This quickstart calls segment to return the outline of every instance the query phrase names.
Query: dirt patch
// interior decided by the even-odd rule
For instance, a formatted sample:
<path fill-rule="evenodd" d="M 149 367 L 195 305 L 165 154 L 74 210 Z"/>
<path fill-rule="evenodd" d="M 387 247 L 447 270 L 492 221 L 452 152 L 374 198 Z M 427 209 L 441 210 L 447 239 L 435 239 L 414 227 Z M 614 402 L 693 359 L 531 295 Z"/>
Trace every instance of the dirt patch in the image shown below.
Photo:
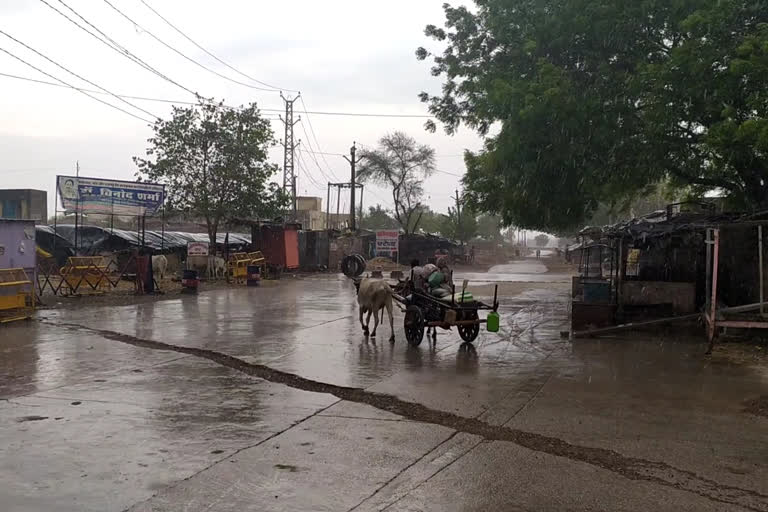
<path fill-rule="evenodd" d="M 16 421 L 20 423 L 26 422 L 39 421 L 45 420 L 49 417 L 33 415 L 28 415 L 30 416 L 25 416 L 17 418 Z"/>
<path fill-rule="evenodd" d="M 279 470 L 287 471 L 291 473 L 295 473 L 300 471 L 300 468 L 294 465 L 279 464 L 275 464 L 274 467 Z"/>
<path fill-rule="evenodd" d="M 753 511 L 768 511 L 768 496 L 752 490 L 722 484 L 666 463 L 625 456 L 613 450 L 572 444 L 561 439 L 502 426 L 488 424 L 480 419 L 464 417 L 450 412 L 432 409 L 422 404 L 405 401 L 395 396 L 377 393 L 358 388 L 352 388 L 316 381 L 262 365 L 250 363 L 224 353 L 198 348 L 172 345 L 157 341 L 144 339 L 112 331 L 95 329 L 76 324 L 56 324 L 60 327 L 99 334 L 105 338 L 139 347 L 193 355 L 262 379 L 306 391 L 330 394 L 340 399 L 372 406 L 378 409 L 396 414 L 410 420 L 442 426 L 461 432 L 479 436 L 487 440 L 510 442 L 531 450 L 586 463 L 613 472 L 631 480 L 649 481 L 665 486 L 687 491 L 716 502 L 737 505 Z"/>
<path fill-rule="evenodd" d="M 751 414 L 768 418 L 768 396 L 762 396 L 755 399 L 747 401 L 744 405 L 744 412 Z"/>
<path fill-rule="evenodd" d="M 711 356 L 711 362 L 716 363 L 741 366 L 758 365 L 765 365 L 768 361 L 768 348 L 763 341 L 753 343 L 740 341 L 725 340 L 719 340 L 714 347 Z"/>

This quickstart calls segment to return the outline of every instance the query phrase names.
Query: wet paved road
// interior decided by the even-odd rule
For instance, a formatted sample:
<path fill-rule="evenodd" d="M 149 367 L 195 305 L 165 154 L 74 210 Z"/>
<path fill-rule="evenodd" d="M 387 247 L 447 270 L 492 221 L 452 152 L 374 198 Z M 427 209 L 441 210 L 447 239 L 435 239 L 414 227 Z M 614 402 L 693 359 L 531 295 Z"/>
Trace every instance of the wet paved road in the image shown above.
<path fill-rule="evenodd" d="M 558 334 L 567 322 L 568 276 L 548 274 L 541 261 L 527 260 L 491 269 L 492 280 L 549 278 L 549 286 L 502 299 L 502 335 L 481 334 L 475 352 L 463 349 L 457 334 L 441 333 L 435 346 L 406 347 L 398 315 L 395 346 L 386 342 L 389 326 L 385 325 L 381 342 L 362 338 L 350 282 L 332 275 L 286 281 L 256 289 L 217 290 L 195 297 L 123 307 L 41 312 L 42 321 L 0 329 L 0 503 L 3 511 L 409 510 L 768 510 L 768 420 L 742 413 L 743 400 L 768 393 L 768 374 L 755 368 L 710 362 L 699 340 L 624 339 L 565 342 Z"/>

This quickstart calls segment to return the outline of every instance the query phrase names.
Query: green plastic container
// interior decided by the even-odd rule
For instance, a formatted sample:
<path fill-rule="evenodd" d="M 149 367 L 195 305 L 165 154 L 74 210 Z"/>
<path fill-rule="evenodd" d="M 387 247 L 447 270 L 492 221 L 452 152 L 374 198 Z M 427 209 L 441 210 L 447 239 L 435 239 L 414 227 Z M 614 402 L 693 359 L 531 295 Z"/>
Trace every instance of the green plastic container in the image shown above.
<path fill-rule="evenodd" d="M 488 332 L 492 332 L 495 333 L 499 331 L 500 321 L 500 317 L 498 313 L 493 311 L 488 314 L 487 319 L 487 328 Z"/>

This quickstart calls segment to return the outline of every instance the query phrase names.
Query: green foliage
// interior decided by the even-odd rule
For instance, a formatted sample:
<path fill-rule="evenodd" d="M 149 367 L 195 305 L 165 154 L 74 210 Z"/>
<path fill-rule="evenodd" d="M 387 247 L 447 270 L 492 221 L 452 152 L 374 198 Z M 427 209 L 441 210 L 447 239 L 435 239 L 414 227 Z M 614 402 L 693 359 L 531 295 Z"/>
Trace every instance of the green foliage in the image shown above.
<path fill-rule="evenodd" d="M 287 202 L 276 184 L 267 182 L 278 171 L 276 166 L 267 162 L 267 150 L 275 144 L 269 121 L 262 117 L 255 103 L 238 109 L 227 108 L 222 105 L 199 99 L 199 105 L 182 108 L 174 107 L 171 119 L 157 121 L 154 126 L 154 136 L 148 140 L 147 158 L 134 157 L 140 179 L 167 184 L 167 207 L 172 210 L 205 217 L 210 243 L 214 242 L 220 224 L 234 218 L 273 218 Z"/>
<path fill-rule="evenodd" d="M 448 215 L 443 216 L 444 218 L 441 230 L 442 236 L 465 243 L 475 237 L 477 233 L 478 225 L 477 218 L 468 210 L 463 209 L 460 211 L 453 207 L 448 207 Z"/>
<path fill-rule="evenodd" d="M 360 221 L 360 227 L 364 229 L 373 230 L 395 229 L 399 228 L 399 225 L 395 219 L 391 217 L 390 213 L 379 204 L 374 207 L 369 207 L 368 212 L 364 214 Z"/>
<path fill-rule="evenodd" d="M 500 242 L 504 239 L 501 231 L 502 222 L 500 217 L 491 215 L 480 215 L 477 220 L 477 235 L 485 239 L 492 240 Z"/>
<path fill-rule="evenodd" d="M 444 78 L 441 96 L 420 95 L 450 134 L 463 123 L 487 137 L 483 151 L 465 156 L 468 171 L 465 182 L 470 204 L 478 210 L 500 215 L 504 224 L 560 232 L 581 225 L 602 205 L 623 204 L 643 193 L 647 186 L 669 179 L 674 187 L 699 195 L 714 188 L 723 191 L 735 203 L 747 208 L 768 207 L 768 27 L 768 1 L 676 0 L 667 3 L 650 0 L 607 2 L 595 0 L 476 0 L 477 10 L 445 5 L 445 28 L 427 26 L 426 35 L 448 46 L 437 56 L 422 48 L 416 52 L 419 59 L 433 58 L 432 74 Z"/>
<path fill-rule="evenodd" d="M 428 146 L 418 144 L 415 139 L 401 132 L 394 132 L 381 138 L 377 149 L 361 151 L 361 162 L 358 168 L 358 177 L 360 181 L 371 181 L 380 183 L 391 189 L 395 209 L 394 216 L 400 226 L 407 234 L 414 233 L 419 227 L 424 209 L 421 203 L 424 179 L 435 171 L 435 157 L 434 150 Z"/>
<path fill-rule="evenodd" d="M 656 211 L 665 209 L 667 205 L 673 202 L 704 199 L 691 188 L 682 189 L 673 187 L 670 182 L 666 181 L 646 187 L 635 196 L 624 201 L 612 204 L 600 204 L 585 223 L 591 226 L 604 226 L 646 215 Z M 575 234 L 579 229 L 574 229 L 569 234 Z"/>
<path fill-rule="evenodd" d="M 550 237 L 548 235 L 544 234 L 538 234 L 534 239 L 535 242 L 537 247 L 546 247 L 549 242 Z"/>
<path fill-rule="evenodd" d="M 445 216 L 441 214 L 437 213 L 426 207 L 424 207 L 421 212 L 421 217 L 419 225 L 419 229 L 425 233 L 436 234 L 442 234 Z"/>

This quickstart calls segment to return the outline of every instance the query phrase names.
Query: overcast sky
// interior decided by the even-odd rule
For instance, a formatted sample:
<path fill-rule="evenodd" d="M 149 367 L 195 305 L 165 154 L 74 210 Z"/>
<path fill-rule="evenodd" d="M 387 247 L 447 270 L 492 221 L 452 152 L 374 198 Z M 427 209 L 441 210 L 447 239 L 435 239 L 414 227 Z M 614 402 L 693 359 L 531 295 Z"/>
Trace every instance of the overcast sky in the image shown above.
<path fill-rule="evenodd" d="M 146 0 L 148 4 L 203 46 L 248 75 L 278 87 L 300 90 L 308 110 L 392 114 L 426 114 L 416 95 L 422 90 L 438 93 L 441 81 L 430 76 L 429 63 L 416 61 L 414 51 L 419 46 L 435 47 L 423 34 L 425 24 L 443 24 L 442 0 L 323 0 L 246 1 L 242 0 Z M 132 180 L 136 170 L 131 158 L 144 153 L 151 131 L 146 123 L 97 102 L 73 90 L 0 77 L 0 188 L 34 188 L 48 190 L 52 212 L 55 175 L 73 173 L 79 159 L 81 175 Z M 195 100 L 192 95 L 136 65 L 77 28 L 39 0 L 1 0 L 0 5 L 0 29 L 89 80 L 115 93 L 187 101 Z M 439 173 L 427 181 L 428 204 L 434 209 L 445 212 L 459 181 L 464 169 L 462 150 L 479 148 L 482 141 L 466 128 L 456 136 L 423 131 L 424 119 L 373 118 L 309 115 L 320 148 L 312 137 L 305 114 L 302 123 L 296 126 L 296 137 L 302 139 L 302 147 L 332 153 L 348 153 L 352 140 L 370 148 L 385 133 L 400 129 L 436 149 Z M 179 84 L 232 105 L 255 101 L 264 109 L 283 108 L 279 93 L 254 90 L 219 78 L 176 55 L 112 10 L 104 0 L 63 0 L 103 32 Z M 192 45 L 137 0 L 109 0 L 147 30 L 193 58 L 227 76 L 246 81 Z M 1 34 L 0 47 L 71 84 L 93 88 Z M 326 197 L 327 178 L 305 152 L 298 186 L 300 194 Z M 349 166 L 341 156 L 316 155 L 319 164 L 332 179 L 349 180 Z M 0 72 L 49 81 L 48 77 L 0 52 Z M 379 203 L 391 207 L 386 190 L 366 188 L 365 206 Z M 159 117 L 169 116 L 170 104 L 130 100 Z M 276 147 L 270 157 L 282 167 L 282 152 Z M 282 137 L 282 123 L 276 119 L 272 122 L 278 138 Z M 142 116 L 147 116 L 107 96 L 100 96 Z M 59 0 L 45 0 L 73 17 Z"/>

